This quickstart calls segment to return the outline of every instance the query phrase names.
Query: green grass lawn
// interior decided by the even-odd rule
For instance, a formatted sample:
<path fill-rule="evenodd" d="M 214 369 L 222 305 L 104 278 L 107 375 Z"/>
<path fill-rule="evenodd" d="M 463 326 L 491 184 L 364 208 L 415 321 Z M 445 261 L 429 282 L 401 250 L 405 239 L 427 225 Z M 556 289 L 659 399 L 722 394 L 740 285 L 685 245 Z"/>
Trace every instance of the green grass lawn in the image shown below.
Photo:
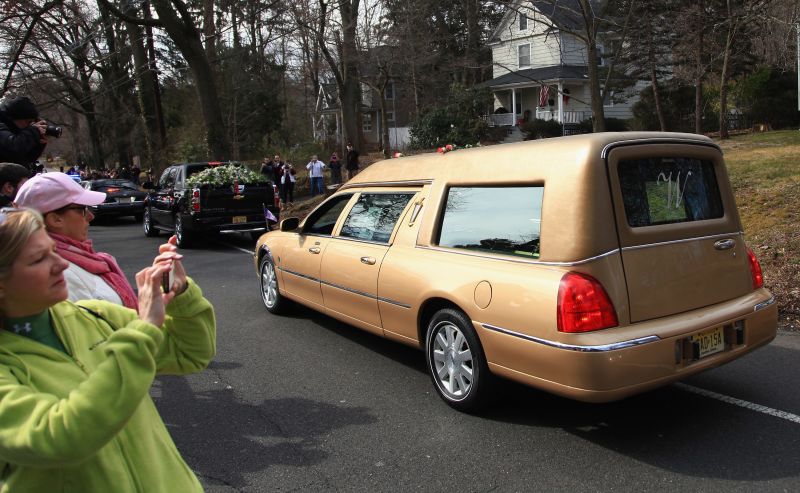
<path fill-rule="evenodd" d="M 727 141 L 718 141 L 724 152 L 739 211 L 749 246 L 753 249 L 764 270 L 766 286 L 775 294 L 782 314 L 796 326 L 800 324 L 800 216 L 797 211 L 800 206 L 800 130 L 788 130 L 737 136 Z"/>

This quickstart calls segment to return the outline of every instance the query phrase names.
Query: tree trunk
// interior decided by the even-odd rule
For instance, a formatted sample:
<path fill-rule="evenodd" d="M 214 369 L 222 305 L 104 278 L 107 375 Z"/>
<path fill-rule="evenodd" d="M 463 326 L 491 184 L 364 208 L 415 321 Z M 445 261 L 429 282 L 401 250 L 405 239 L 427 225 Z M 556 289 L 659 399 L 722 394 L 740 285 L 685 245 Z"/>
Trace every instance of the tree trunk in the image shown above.
<path fill-rule="evenodd" d="M 655 64 L 651 57 L 651 82 L 653 89 L 654 104 L 658 118 L 661 132 L 667 131 L 667 127 L 665 117 L 661 103 L 660 94 L 658 85 L 658 81 L 656 73 Z"/>
<path fill-rule="evenodd" d="M 214 73 L 201 41 L 199 32 L 194 25 L 180 20 L 176 15 L 171 2 L 167 0 L 153 0 L 153 5 L 164 28 L 176 45 L 185 59 L 193 75 L 206 131 L 207 154 L 210 159 L 221 160 L 229 157 L 230 149 L 221 112 Z"/>
<path fill-rule="evenodd" d="M 358 53 L 356 43 L 356 37 L 357 19 L 360 0 L 339 0 L 339 7 L 342 24 L 341 61 L 342 85 L 339 92 L 342 108 L 344 145 L 350 141 L 357 150 L 362 151 L 363 140 L 360 125 L 360 107 L 361 103 L 360 84 L 358 69 Z"/>
<path fill-rule="evenodd" d="M 702 57 L 704 36 L 702 30 L 698 30 L 698 41 L 695 50 L 696 73 L 695 74 L 695 133 L 702 134 L 702 98 L 703 84 L 702 80 L 703 76 L 702 61 Z"/>
<path fill-rule="evenodd" d="M 593 132 L 604 132 L 606 127 L 605 122 L 603 98 L 600 87 L 599 76 L 597 50 L 596 42 L 592 41 L 587 43 L 588 61 L 588 72 L 591 94 L 591 105 L 593 120 Z"/>
<path fill-rule="evenodd" d="M 135 69 L 134 72 L 138 95 L 137 99 L 145 144 L 145 167 L 151 168 L 155 166 L 156 149 L 158 145 L 157 124 L 154 111 L 155 105 L 155 100 L 152 75 L 150 71 L 149 62 L 143 39 L 143 30 L 140 26 L 127 22 L 126 27 L 131 44 Z"/>

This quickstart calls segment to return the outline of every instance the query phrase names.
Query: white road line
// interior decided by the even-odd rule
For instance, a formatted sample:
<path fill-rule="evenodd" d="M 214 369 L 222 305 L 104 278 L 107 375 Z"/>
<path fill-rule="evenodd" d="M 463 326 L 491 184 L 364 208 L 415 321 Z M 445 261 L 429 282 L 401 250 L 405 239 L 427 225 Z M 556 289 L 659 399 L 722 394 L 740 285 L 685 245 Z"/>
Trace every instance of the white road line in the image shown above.
<path fill-rule="evenodd" d="M 717 400 L 744 408 L 750 410 L 758 412 L 800 424 L 800 416 L 795 414 L 771 408 L 707 390 L 682 383 L 676 383 L 675 386 L 682 390 Z"/>
<path fill-rule="evenodd" d="M 217 240 L 217 243 L 240 251 L 245 253 L 251 255 L 253 254 L 253 250 L 248 250 L 223 241 Z"/>

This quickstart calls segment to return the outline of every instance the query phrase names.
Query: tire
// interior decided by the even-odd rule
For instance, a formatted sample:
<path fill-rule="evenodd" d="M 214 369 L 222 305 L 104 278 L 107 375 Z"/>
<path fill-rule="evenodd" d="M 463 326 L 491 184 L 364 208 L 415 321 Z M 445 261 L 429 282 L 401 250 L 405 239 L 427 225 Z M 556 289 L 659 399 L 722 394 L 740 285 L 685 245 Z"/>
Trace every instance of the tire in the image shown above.
<path fill-rule="evenodd" d="M 260 263 L 259 273 L 260 282 L 261 298 L 264 305 L 269 312 L 275 314 L 285 313 L 289 301 L 280 294 L 277 275 L 274 263 L 270 256 L 265 254 Z"/>
<path fill-rule="evenodd" d="M 158 236 L 159 232 L 152 224 L 151 212 L 148 206 L 144 211 L 142 220 L 144 233 L 148 237 L 154 237 Z"/>
<path fill-rule="evenodd" d="M 484 409 L 489 401 L 493 378 L 489 371 L 480 342 L 469 318 L 461 311 L 449 307 L 436 312 L 429 322 L 425 342 L 425 353 L 428 370 L 438 394 L 447 404 L 457 410 L 468 413 L 473 413 Z"/>
<path fill-rule="evenodd" d="M 176 236 L 177 242 L 177 246 L 180 248 L 188 248 L 191 244 L 191 237 L 184 227 L 182 218 L 180 214 L 176 214 L 174 220 L 174 231 Z"/>

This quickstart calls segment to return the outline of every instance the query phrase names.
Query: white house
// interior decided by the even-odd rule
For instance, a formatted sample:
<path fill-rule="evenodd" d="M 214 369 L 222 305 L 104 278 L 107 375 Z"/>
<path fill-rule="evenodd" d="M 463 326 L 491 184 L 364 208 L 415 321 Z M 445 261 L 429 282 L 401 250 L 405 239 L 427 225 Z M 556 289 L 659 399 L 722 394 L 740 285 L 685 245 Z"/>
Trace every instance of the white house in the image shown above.
<path fill-rule="evenodd" d="M 541 1 L 519 0 L 506 14 L 490 38 L 489 45 L 492 49 L 493 67 L 493 79 L 481 85 L 491 88 L 494 98 L 494 113 L 488 117 L 492 126 L 511 126 L 534 118 L 559 121 L 567 126 L 576 124 L 591 117 L 591 99 L 587 67 L 587 50 L 583 41 L 564 29 L 580 30 L 579 8 L 577 0 Z M 638 93 L 647 83 L 639 82 L 626 89 L 623 94 L 606 93 L 604 100 L 605 117 L 625 119 L 632 118 L 631 107 L 638 99 Z M 600 57 L 600 67 L 606 62 Z M 601 54 L 603 46 L 597 46 Z"/>

